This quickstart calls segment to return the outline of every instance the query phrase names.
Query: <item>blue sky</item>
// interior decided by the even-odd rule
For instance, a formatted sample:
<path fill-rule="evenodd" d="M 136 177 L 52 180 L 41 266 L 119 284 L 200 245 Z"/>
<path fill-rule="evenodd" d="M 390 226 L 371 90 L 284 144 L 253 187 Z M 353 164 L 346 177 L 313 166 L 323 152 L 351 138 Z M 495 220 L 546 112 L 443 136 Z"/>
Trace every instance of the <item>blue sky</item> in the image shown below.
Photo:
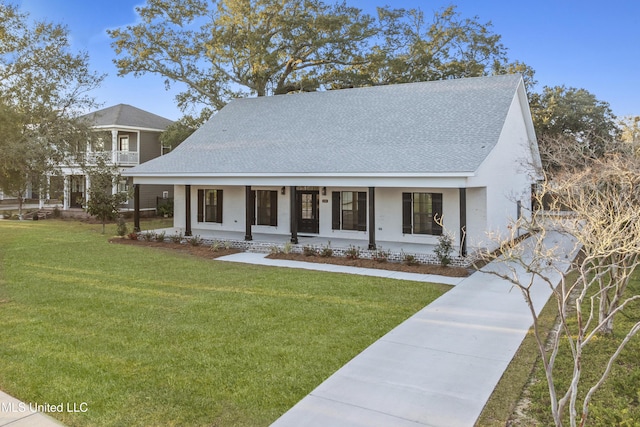
<path fill-rule="evenodd" d="M 544 86 L 564 85 L 588 90 L 601 100 L 609 102 L 616 116 L 640 115 L 640 0 L 541 0 L 528 2 L 508 0 L 463 0 L 453 1 L 383 0 L 379 2 L 362 0 L 346 0 L 350 4 L 373 14 L 376 5 L 388 4 L 398 8 L 420 7 L 426 15 L 454 3 L 463 17 L 479 16 L 480 22 L 492 21 L 494 32 L 501 35 L 510 59 L 524 62 L 534 68 L 539 91 Z M 174 97 L 178 90 L 165 91 L 164 78 L 150 75 L 136 78 L 131 75 L 119 77 L 112 61 L 115 55 L 105 30 L 136 22 L 135 5 L 143 4 L 143 0 L 12 0 L 33 17 L 67 25 L 74 50 L 85 50 L 90 54 L 92 69 L 108 75 L 101 87 L 93 93 L 97 101 L 106 107 L 120 103 L 130 104 L 170 119 L 178 119 L 182 114 L 175 106 Z"/>

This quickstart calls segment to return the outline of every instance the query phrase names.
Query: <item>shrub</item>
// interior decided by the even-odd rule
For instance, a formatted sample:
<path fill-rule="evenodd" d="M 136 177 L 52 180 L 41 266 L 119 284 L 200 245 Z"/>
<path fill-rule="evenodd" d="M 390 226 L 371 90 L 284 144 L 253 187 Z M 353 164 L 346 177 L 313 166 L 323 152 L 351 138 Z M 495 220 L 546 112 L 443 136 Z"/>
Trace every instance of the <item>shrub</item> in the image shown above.
<path fill-rule="evenodd" d="M 438 237 L 438 244 L 434 250 L 434 252 L 439 261 L 441 265 L 445 267 L 451 263 L 451 257 L 450 255 L 453 249 L 453 237 L 448 233 L 444 233 Z"/>
<path fill-rule="evenodd" d="M 314 256 L 317 254 L 317 250 L 311 245 L 305 245 L 303 248 L 303 254 L 306 256 Z"/>
<path fill-rule="evenodd" d="M 127 235 L 128 239 L 133 240 L 138 240 L 138 233 L 134 232 L 132 232 Z"/>
<path fill-rule="evenodd" d="M 332 257 L 333 255 L 333 249 L 330 247 L 331 243 L 330 241 L 329 241 L 326 246 L 322 247 L 322 248 L 319 253 L 321 257 L 326 257 L 324 258 Z"/>
<path fill-rule="evenodd" d="M 154 239 L 155 235 L 153 232 L 147 231 L 142 234 L 144 240 L 148 242 L 152 241 Z"/>
<path fill-rule="evenodd" d="M 52 217 L 58 219 L 62 217 L 62 213 L 58 206 L 55 206 L 52 212 Z M 125 233 L 126 235 L 126 232 Z"/>
<path fill-rule="evenodd" d="M 292 248 L 293 246 L 291 242 L 289 241 L 288 241 L 284 243 L 282 251 L 285 254 L 289 254 L 292 252 Z"/>
<path fill-rule="evenodd" d="M 269 251 L 270 255 L 275 255 L 281 253 L 281 251 L 280 247 L 276 245 L 272 245 Z"/>
<path fill-rule="evenodd" d="M 203 242 L 202 238 L 198 235 L 195 235 L 189 239 L 189 243 L 194 247 L 201 246 Z"/>
<path fill-rule="evenodd" d="M 182 243 L 184 236 L 182 233 L 183 232 L 176 232 L 174 235 L 170 236 L 170 240 L 174 243 Z"/>
<path fill-rule="evenodd" d="M 403 254 L 403 260 L 405 264 L 411 266 L 419 264 L 414 255 L 410 254 Z"/>
<path fill-rule="evenodd" d="M 128 229 L 125 221 L 123 217 L 119 215 L 117 223 L 117 235 L 121 237 L 122 239 L 127 233 Z"/>
<path fill-rule="evenodd" d="M 390 255 L 390 251 L 385 251 L 381 249 L 383 248 L 379 248 L 372 254 L 372 259 L 377 262 L 382 263 L 387 261 Z"/>
<path fill-rule="evenodd" d="M 217 252 L 221 249 L 222 245 L 222 243 L 221 242 L 216 240 L 212 243 L 210 248 L 213 252 Z"/>
<path fill-rule="evenodd" d="M 349 245 L 348 249 L 345 252 L 345 258 L 350 259 L 354 260 L 360 258 L 360 248 L 352 245 Z"/>
<path fill-rule="evenodd" d="M 166 234 L 163 230 L 163 232 L 157 233 L 155 235 L 155 240 L 159 242 L 164 242 L 166 238 Z"/>

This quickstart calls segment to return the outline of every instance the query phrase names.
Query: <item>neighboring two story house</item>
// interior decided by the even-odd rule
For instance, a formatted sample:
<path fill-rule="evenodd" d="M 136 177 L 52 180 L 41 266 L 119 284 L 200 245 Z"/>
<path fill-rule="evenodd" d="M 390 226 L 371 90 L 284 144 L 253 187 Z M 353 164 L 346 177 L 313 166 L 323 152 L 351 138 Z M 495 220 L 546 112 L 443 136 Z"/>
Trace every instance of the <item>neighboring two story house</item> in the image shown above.
<path fill-rule="evenodd" d="M 119 104 L 83 116 L 97 132 L 104 132 L 104 137 L 100 138 L 96 146 L 88 147 L 86 152 L 76 161 L 61 167 L 61 175 L 50 177 L 50 197 L 62 199 L 64 209 L 79 208 L 86 204 L 91 181 L 81 166 L 82 161 L 89 166 L 95 162 L 96 156 L 104 156 L 112 163 L 120 167 L 123 172 L 130 168 L 165 154 L 166 148 L 161 145 L 159 136 L 173 121 L 126 104 Z M 169 199 L 173 197 L 173 185 L 152 184 L 140 187 L 140 202 L 139 209 L 155 209 L 159 198 Z M 130 188 L 131 178 L 123 178 L 116 189 L 121 191 Z M 133 208 L 133 197 L 123 208 Z"/>
<path fill-rule="evenodd" d="M 148 185 L 174 186 L 175 200 L 174 226 L 184 229 L 186 235 L 217 230 L 243 232 L 246 240 L 252 240 L 252 232 L 289 235 L 294 243 L 302 235 L 360 240 L 370 248 L 375 248 L 378 241 L 435 244 L 443 229 L 454 234 L 463 255 L 467 249 L 492 246 L 487 231 L 507 233 L 511 220 L 526 213 L 531 204 L 531 187 L 540 177 L 540 158 L 523 79 L 517 74 L 241 99 L 233 100 L 172 152 L 125 171 L 125 176 L 132 177 L 137 191 Z"/>

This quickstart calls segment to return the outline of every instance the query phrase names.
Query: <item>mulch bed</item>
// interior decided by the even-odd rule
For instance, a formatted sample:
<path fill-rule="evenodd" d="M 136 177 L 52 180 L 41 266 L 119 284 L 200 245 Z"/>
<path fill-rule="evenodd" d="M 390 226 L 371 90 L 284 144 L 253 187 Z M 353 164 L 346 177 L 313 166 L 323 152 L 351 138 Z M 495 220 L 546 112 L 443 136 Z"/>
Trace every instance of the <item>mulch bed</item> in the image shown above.
<path fill-rule="evenodd" d="M 408 265 L 404 263 L 390 262 L 386 261 L 384 262 L 367 259 L 349 259 L 345 257 L 332 257 L 310 256 L 302 254 L 295 254 L 291 253 L 287 254 L 282 253 L 270 254 L 266 258 L 275 259 L 281 259 L 329 264 L 333 264 L 357 267 L 379 269 L 424 274 L 432 274 L 453 277 L 466 277 L 470 275 L 470 270 L 460 267 L 421 264 L 413 265 Z"/>
<path fill-rule="evenodd" d="M 340 265 L 396 271 L 424 274 L 430 274 L 454 277 L 465 277 L 469 276 L 471 272 L 469 269 L 458 267 L 421 264 L 413 265 L 408 265 L 404 263 L 390 262 L 383 262 L 367 259 L 349 259 L 345 257 L 331 257 L 307 256 L 303 254 L 283 253 L 269 254 L 267 258 Z M 214 252 L 209 245 L 194 246 L 190 244 L 180 243 L 174 243 L 169 241 L 163 242 L 140 240 L 133 240 L 125 238 L 113 238 L 109 240 L 110 243 L 150 247 L 158 248 L 210 259 L 214 259 L 223 256 L 242 252 L 241 250 L 232 248 L 228 249 L 221 248 Z"/>
<path fill-rule="evenodd" d="M 208 259 L 212 259 L 241 252 L 241 250 L 233 248 L 227 249 L 223 248 L 213 251 L 210 246 L 206 245 L 195 246 L 190 244 L 168 242 L 163 242 L 140 240 L 133 240 L 126 238 L 113 238 L 108 241 L 112 243 L 138 246 L 151 247 L 174 251 Z"/>

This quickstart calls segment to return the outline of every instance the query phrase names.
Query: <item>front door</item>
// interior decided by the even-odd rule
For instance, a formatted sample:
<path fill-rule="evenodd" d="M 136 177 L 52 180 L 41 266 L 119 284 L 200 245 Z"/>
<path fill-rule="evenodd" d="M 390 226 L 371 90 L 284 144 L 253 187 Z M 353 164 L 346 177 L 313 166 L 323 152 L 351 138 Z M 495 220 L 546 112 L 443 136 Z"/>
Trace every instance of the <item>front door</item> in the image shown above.
<path fill-rule="evenodd" d="M 315 190 L 297 190 L 297 214 L 298 232 L 303 233 L 319 233 L 319 191 Z"/>
<path fill-rule="evenodd" d="M 74 208 L 82 208 L 85 201 L 85 176 L 70 175 L 70 194 L 69 207 Z"/>

